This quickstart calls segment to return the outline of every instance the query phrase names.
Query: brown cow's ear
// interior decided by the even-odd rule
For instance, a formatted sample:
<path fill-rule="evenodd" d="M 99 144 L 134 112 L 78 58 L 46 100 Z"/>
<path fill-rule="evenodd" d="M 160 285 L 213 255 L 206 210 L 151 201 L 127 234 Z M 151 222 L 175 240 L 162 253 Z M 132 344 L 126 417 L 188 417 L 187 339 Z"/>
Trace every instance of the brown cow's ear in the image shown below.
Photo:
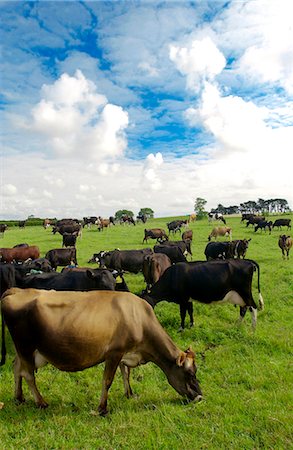
<path fill-rule="evenodd" d="M 177 358 L 176 363 L 179 367 L 182 367 L 186 359 L 186 353 L 184 352 L 180 352 L 180 354 Z"/>

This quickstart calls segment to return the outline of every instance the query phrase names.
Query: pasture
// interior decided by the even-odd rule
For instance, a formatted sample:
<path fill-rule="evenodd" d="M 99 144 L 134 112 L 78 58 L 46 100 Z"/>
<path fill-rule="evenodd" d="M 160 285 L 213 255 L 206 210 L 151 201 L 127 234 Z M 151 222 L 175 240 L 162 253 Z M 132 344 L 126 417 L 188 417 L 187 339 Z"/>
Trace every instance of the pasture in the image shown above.
<path fill-rule="evenodd" d="M 227 225 L 232 227 L 233 239 L 252 238 L 246 257 L 260 264 L 260 284 L 265 306 L 264 311 L 259 312 L 256 333 L 251 331 L 251 318 L 248 312 L 241 327 L 236 325 L 240 310 L 230 305 L 204 305 L 194 302 L 195 328 L 188 328 L 188 318 L 185 331 L 179 333 L 180 318 L 178 305 L 162 302 L 156 307 L 155 312 L 161 323 L 178 346 L 184 351 L 191 345 L 196 354 L 199 380 L 205 400 L 197 404 L 187 403 L 174 391 L 160 369 L 150 363 L 132 370 L 131 382 L 135 397 L 128 400 L 124 397 L 121 374 L 118 370 L 109 393 L 109 415 L 104 419 L 96 413 L 101 390 L 103 364 L 76 374 L 61 372 L 49 365 L 39 370 L 36 376 L 38 386 L 50 406 L 45 410 L 37 410 L 25 383 L 24 388 L 26 403 L 17 406 L 13 399 L 14 389 L 12 365 L 13 351 L 11 340 L 7 336 L 8 354 L 6 365 L 0 368 L 0 401 L 4 404 L 0 412 L 0 436 L 1 448 L 84 449 L 233 449 L 292 449 L 292 346 L 293 252 L 290 260 L 283 260 L 278 244 L 278 235 L 291 232 L 273 230 L 271 235 L 246 227 L 239 217 L 227 218 Z M 142 245 L 144 228 L 161 227 L 167 230 L 166 223 L 174 218 L 151 219 L 144 225 L 117 225 L 98 233 L 96 226 L 90 229 L 84 228 L 82 236 L 77 242 L 77 259 L 80 266 L 97 266 L 87 262 L 93 254 L 101 250 L 147 248 L 156 244 L 152 240 Z M 61 247 L 62 238 L 59 234 L 53 235 L 50 228 L 28 227 L 21 229 L 15 227 L 8 230 L 0 240 L 0 247 L 9 247 L 22 242 L 38 245 L 42 256 L 50 249 Z M 193 234 L 193 260 L 204 260 L 204 251 L 212 226 L 207 219 L 189 224 Z M 124 274 L 131 293 L 139 294 L 145 286 L 142 274 Z M 254 277 L 253 294 L 257 301 L 256 277 Z M 176 239 L 182 238 L 177 232 Z"/>

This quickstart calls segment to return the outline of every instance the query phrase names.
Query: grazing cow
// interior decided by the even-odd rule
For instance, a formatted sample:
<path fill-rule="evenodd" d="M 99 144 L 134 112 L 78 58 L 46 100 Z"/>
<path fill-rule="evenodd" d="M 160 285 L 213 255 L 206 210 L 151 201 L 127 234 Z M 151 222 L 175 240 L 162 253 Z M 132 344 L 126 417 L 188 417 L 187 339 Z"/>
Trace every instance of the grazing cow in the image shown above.
<path fill-rule="evenodd" d="M 103 251 L 97 254 L 93 255 L 93 258 L 89 261 L 94 261 L 100 264 L 100 267 L 104 267 L 115 270 L 120 271 L 127 271 L 133 273 L 137 273 L 142 271 L 143 261 L 145 255 L 153 253 L 152 249 L 148 248 L 138 250 L 122 250 L 116 249 L 112 251 L 107 252 Z"/>
<path fill-rule="evenodd" d="M 15 268 L 12 264 L 8 264 L 0 263 L 0 298 L 1 298 L 4 292 L 8 289 L 16 286 L 15 273 Z M 6 349 L 4 337 L 5 329 L 4 318 L 2 314 L 1 321 L 2 338 L 1 349 L 1 360 L 0 365 L 3 365 L 5 361 L 6 353 Z"/>
<path fill-rule="evenodd" d="M 103 231 L 104 228 L 108 228 L 110 225 L 111 224 L 110 219 L 104 219 L 100 217 L 99 217 L 96 222 L 97 226 L 99 231 Z"/>
<path fill-rule="evenodd" d="M 260 222 L 265 221 L 265 217 L 263 216 L 255 216 L 253 215 L 247 219 L 246 227 L 248 227 L 250 225 L 256 225 Z"/>
<path fill-rule="evenodd" d="M 226 225 L 226 221 L 222 213 L 214 213 L 210 212 L 209 214 L 208 212 L 208 221 L 211 222 L 212 220 L 216 220 L 221 221 Z"/>
<path fill-rule="evenodd" d="M 108 271 L 114 276 L 115 280 L 115 290 L 118 291 L 124 291 L 129 292 L 129 289 L 125 280 L 123 276 L 123 271 L 119 272 L 116 270 L 107 269 L 103 268 L 98 268 L 93 270 L 96 271 L 100 271 L 101 274 L 103 270 L 104 271 Z M 61 271 L 61 273 L 72 272 L 87 272 L 88 270 L 92 271 L 93 269 L 88 267 L 74 267 L 66 266 L 68 267 L 64 267 Z"/>
<path fill-rule="evenodd" d="M 181 325 L 181 329 L 184 329 L 186 312 L 189 313 L 191 326 L 193 326 L 193 307 L 190 299 L 196 300 L 202 303 L 210 304 L 214 302 L 223 303 L 231 303 L 240 306 L 240 320 L 242 320 L 249 306 L 252 316 L 252 326 L 255 330 L 257 318 L 257 307 L 252 295 L 252 280 L 254 271 L 257 269 L 258 273 L 258 283 L 259 303 L 261 310 L 263 307 L 263 300 L 260 292 L 259 277 L 259 266 L 256 262 L 249 260 L 231 259 L 223 261 L 219 260 L 213 261 L 203 261 L 184 263 L 180 263 L 173 265 L 166 270 L 158 281 L 152 287 L 149 293 L 142 296 L 154 307 L 160 301 L 174 302 L 180 305 Z"/>
<path fill-rule="evenodd" d="M 47 252 L 45 256 L 46 259 L 48 259 L 54 271 L 55 270 L 56 270 L 58 266 L 65 266 L 69 265 L 73 263 L 73 264 L 77 265 L 76 251 L 76 247 L 72 247 L 68 248 L 62 248 L 52 249 Z"/>
<path fill-rule="evenodd" d="M 63 240 L 62 241 L 62 247 L 75 247 L 77 238 L 78 237 L 78 233 L 77 231 L 73 233 L 67 233 L 65 232 L 62 236 Z"/>
<path fill-rule="evenodd" d="M 193 237 L 193 231 L 191 230 L 187 230 L 183 232 L 182 235 L 182 240 L 185 241 L 187 240 L 192 241 Z"/>
<path fill-rule="evenodd" d="M 167 227 L 169 231 L 169 236 L 171 232 L 175 234 L 176 232 L 181 230 L 182 226 L 187 226 L 187 220 L 175 220 L 168 223 L 167 222 Z"/>
<path fill-rule="evenodd" d="M 172 264 L 175 264 L 179 262 L 185 262 L 187 261 L 185 256 L 181 248 L 177 246 L 170 246 L 162 244 L 160 244 L 154 246 L 154 252 L 157 253 L 161 253 L 167 255 L 170 259 Z"/>
<path fill-rule="evenodd" d="M 76 232 L 77 232 L 80 237 L 82 234 L 82 225 L 80 224 L 75 223 L 73 224 L 57 225 L 52 228 L 52 233 L 55 234 L 58 232 L 59 233 L 63 236 L 66 233 L 72 234 Z"/>
<path fill-rule="evenodd" d="M 53 271 L 52 267 L 48 259 L 41 257 L 43 258 L 38 258 L 34 260 L 30 260 L 30 259 L 26 261 L 22 264 L 15 263 L 15 267 L 20 274 L 23 275 L 29 274 L 34 271 L 47 273 Z"/>
<path fill-rule="evenodd" d="M 142 242 L 142 243 L 147 242 L 148 239 L 156 239 L 157 241 L 162 240 L 168 241 L 168 237 L 164 229 L 158 228 L 153 228 L 151 229 L 145 229 L 144 232 L 144 238 Z"/>
<path fill-rule="evenodd" d="M 283 259 L 287 258 L 286 257 L 286 255 L 288 260 L 289 258 L 289 253 L 293 243 L 293 239 L 289 236 L 284 235 L 280 235 L 279 238 L 278 244 L 282 252 Z"/>
<path fill-rule="evenodd" d="M 8 228 L 6 224 L 0 224 L 0 234 L 3 238 L 4 233 L 7 229 Z"/>
<path fill-rule="evenodd" d="M 23 262 L 30 258 L 32 260 L 36 259 L 40 257 L 40 252 L 39 247 L 35 246 L 28 246 L 30 247 L 26 247 L 4 248 L 0 248 L 0 261 L 8 263 L 10 263 L 14 261 L 17 262 Z"/>
<path fill-rule="evenodd" d="M 19 221 L 18 224 L 19 228 L 25 228 L 26 222 L 26 220 L 21 220 L 23 221 Z"/>
<path fill-rule="evenodd" d="M 250 220 L 248 219 L 256 217 L 255 214 L 249 213 L 242 213 L 241 222 L 245 221 L 246 220 Z"/>
<path fill-rule="evenodd" d="M 78 291 L 101 290 L 115 290 L 116 280 L 111 271 L 103 269 L 87 269 L 84 271 L 68 271 L 60 273 L 58 272 L 47 273 L 28 275 L 19 279 L 16 285 L 21 288 L 31 288 L 44 289 L 48 290 L 53 289 L 57 291 Z"/>
<path fill-rule="evenodd" d="M 206 246 L 204 253 L 208 262 L 210 260 L 220 259 L 225 260 L 233 257 L 232 251 L 231 247 L 230 242 L 209 242 Z"/>
<path fill-rule="evenodd" d="M 97 216 L 92 216 L 88 217 L 83 217 L 83 222 L 82 224 L 84 228 L 87 224 L 87 227 L 90 228 L 92 224 L 93 225 L 97 224 L 98 218 Z"/>
<path fill-rule="evenodd" d="M 136 225 L 135 222 L 135 221 L 132 216 L 126 215 L 122 215 L 120 219 L 120 224 L 131 224 Z"/>
<path fill-rule="evenodd" d="M 61 292 L 30 289 L 24 290 L 13 288 L 6 292 L 2 300 L 2 315 L 11 335 L 16 351 L 16 356 L 14 364 L 15 394 L 17 402 L 24 402 L 22 386 L 22 377 L 26 380 L 38 408 L 46 408 L 48 405 L 36 387 L 35 374 L 38 368 L 49 362 L 60 370 L 73 372 L 82 370 L 105 362 L 101 396 L 98 412 L 103 416 L 107 414 L 108 391 L 113 381 L 118 365 L 122 371 L 125 393 L 128 398 L 133 394 L 129 381 L 130 369 L 150 361 L 156 364 L 165 374 L 171 386 L 181 395 L 197 402 L 202 399 L 202 393 L 196 377 L 194 354 L 190 349 L 184 352 L 178 348 L 160 324 L 150 306 L 143 300 L 131 293 L 127 292 L 94 291 L 90 292 Z M 2 354 L 3 364 L 5 359 Z"/>
<path fill-rule="evenodd" d="M 46 229 L 52 225 L 56 224 L 55 223 L 54 219 L 53 221 L 47 218 L 45 220 L 44 218 L 43 224 L 43 228 Z"/>
<path fill-rule="evenodd" d="M 147 221 L 147 215 L 145 214 L 140 214 L 138 215 L 137 216 L 137 222 L 141 221 L 142 223 L 146 223 Z"/>
<path fill-rule="evenodd" d="M 249 243 L 252 239 L 245 239 L 241 240 L 234 240 L 230 242 L 209 242 L 206 247 L 204 252 L 207 260 L 216 259 L 223 259 L 223 260 L 231 258 L 243 258 L 244 260 L 248 247 Z"/>
<path fill-rule="evenodd" d="M 272 221 L 268 221 L 264 220 L 262 221 L 260 221 L 256 224 L 254 232 L 255 230 L 255 232 L 259 229 L 261 229 L 261 231 L 265 230 L 265 233 L 267 228 L 268 228 L 269 232 L 269 234 L 271 234 L 272 226 Z"/>
<path fill-rule="evenodd" d="M 14 248 L 28 248 L 29 246 L 29 244 L 25 243 L 19 243 L 21 244 L 17 244 L 12 247 Z"/>
<path fill-rule="evenodd" d="M 291 219 L 276 219 L 272 227 L 273 230 L 275 228 L 273 227 L 278 227 L 278 230 L 281 230 L 282 228 L 282 226 L 287 226 L 287 230 L 291 229 Z"/>
<path fill-rule="evenodd" d="M 231 241 L 230 244 L 231 249 L 232 257 L 236 258 L 240 258 L 242 257 L 244 259 L 246 255 L 246 253 L 248 249 L 249 243 L 251 241 L 251 237 L 250 239 L 234 240 Z"/>
<path fill-rule="evenodd" d="M 143 262 L 143 266 L 142 270 L 146 284 L 147 290 L 149 290 L 153 284 L 157 282 L 166 269 L 172 264 L 170 258 L 166 254 L 160 253 L 155 253 L 153 254 L 145 255 Z"/>
<path fill-rule="evenodd" d="M 208 241 L 210 241 L 213 236 L 217 241 L 217 237 L 220 236 L 229 236 L 231 242 L 232 236 L 232 229 L 229 227 L 224 226 L 220 226 L 218 227 L 214 227 L 209 236 L 208 237 Z"/>
<path fill-rule="evenodd" d="M 187 256 L 189 253 L 192 257 L 191 245 L 191 241 L 190 240 L 174 241 L 160 241 L 159 239 L 159 243 L 162 245 L 172 247 L 179 247 L 184 255 L 185 256 Z"/>

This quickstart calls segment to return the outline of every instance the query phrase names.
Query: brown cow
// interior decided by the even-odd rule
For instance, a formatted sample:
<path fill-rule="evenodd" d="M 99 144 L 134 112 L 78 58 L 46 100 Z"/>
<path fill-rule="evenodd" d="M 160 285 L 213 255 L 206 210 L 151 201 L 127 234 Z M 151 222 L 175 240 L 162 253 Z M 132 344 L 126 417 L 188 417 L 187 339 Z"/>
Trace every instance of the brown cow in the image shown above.
<path fill-rule="evenodd" d="M 111 219 L 103 219 L 100 217 L 99 216 L 96 222 L 97 226 L 99 231 L 103 231 L 103 229 L 109 227 L 111 223 L 110 220 Z"/>
<path fill-rule="evenodd" d="M 14 261 L 17 262 L 23 262 L 30 258 L 32 260 L 36 259 L 40 257 L 40 252 L 39 247 L 35 246 L 28 246 L 30 247 L 26 247 L 4 248 L 0 248 L 0 260 L 3 262 L 10 263 Z"/>
<path fill-rule="evenodd" d="M 289 236 L 284 235 L 280 235 L 279 238 L 278 244 L 282 252 L 283 259 L 286 259 L 286 255 L 288 260 L 289 258 L 289 253 L 293 243 L 293 239 Z"/>
<path fill-rule="evenodd" d="M 182 239 L 183 241 L 188 240 L 192 241 L 193 237 L 193 231 L 191 230 L 187 230 L 183 232 L 182 235 Z"/>
<path fill-rule="evenodd" d="M 108 392 L 119 365 L 122 373 L 126 397 L 133 395 L 129 381 L 130 369 L 150 361 L 158 365 L 165 374 L 171 386 L 181 395 L 191 400 L 200 401 L 202 395 L 197 378 L 193 352 L 189 349 L 184 353 L 175 344 L 160 324 L 151 307 L 142 299 L 129 292 L 99 291 L 84 292 L 48 291 L 12 288 L 6 291 L 2 299 L 2 315 L 15 344 L 16 356 L 14 364 L 15 396 L 19 402 L 23 402 L 22 378 L 25 378 L 38 408 L 45 408 L 49 405 L 43 398 L 37 388 L 35 380 L 35 370 L 49 362 L 60 370 L 72 372 L 79 371 L 105 362 L 101 397 L 98 409 L 100 415 L 107 415 Z"/>
<path fill-rule="evenodd" d="M 164 240 L 168 240 L 168 237 L 164 229 L 158 228 L 154 228 L 150 229 L 145 229 L 144 232 L 144 238 L 142 242 L 142 243 L 147 242 L 148 239 L 155 239 L 158 241 L 159 239 Z"/>
<path fill-rule="evenodd" d="M 213 228 L 209 236 L 208 237 L 208 241 L 210 241 L 213 236 L 217 241 L 217 237 L 220 236 L 229 236 L 231 242 L 232 238 L 232 229 L 229 227 L 223 226 L 219 226 Z"/>
<path fill-rule="evenodd" d="M 166 269 L 172 264 L 170 258 L 166 254 L 160 253 L 156 253 L 148 255 L 144 257 L 142 270 L 147 287 L 149 290 L 153 284 L 157 282 Z"/>

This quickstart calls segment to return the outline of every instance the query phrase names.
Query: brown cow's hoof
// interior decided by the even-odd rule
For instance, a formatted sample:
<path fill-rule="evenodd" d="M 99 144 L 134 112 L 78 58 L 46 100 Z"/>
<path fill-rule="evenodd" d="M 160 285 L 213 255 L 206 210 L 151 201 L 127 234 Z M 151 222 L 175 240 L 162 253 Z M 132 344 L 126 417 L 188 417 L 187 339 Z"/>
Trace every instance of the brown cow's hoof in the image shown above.
<path fill-rule="evenodd" d="M 108 410 L 105 408 L 100 408 L 99 406 L 98 411 L 99 415 L 102 417 L 106 417 L 108 413 Z"/>
<path fill-rule="evenodd" d="M 37 407 L 40 409 L 44 409 L 48 407 L 48 404 L 44 401 L 37 403 Z"/>

